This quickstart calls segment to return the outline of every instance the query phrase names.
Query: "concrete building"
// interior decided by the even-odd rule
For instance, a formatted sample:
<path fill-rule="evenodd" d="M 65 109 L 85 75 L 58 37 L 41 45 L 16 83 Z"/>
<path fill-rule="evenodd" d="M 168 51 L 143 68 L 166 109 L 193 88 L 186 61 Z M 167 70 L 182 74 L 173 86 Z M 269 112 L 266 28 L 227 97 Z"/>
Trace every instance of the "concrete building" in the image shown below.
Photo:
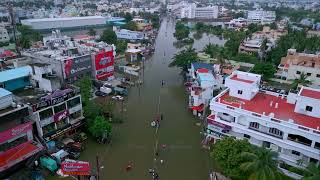
<path fill-rule="evenodd" d="M 320 125 L 320 112 L 318 107 L 320 104 L 320 91 L 315 89 L 304 87 L 298 92 L 290 92 L 287 94 L 259 90 L 261 76 L 254 74 L 235 71 L 231 76 L 227 78 L 225 83 L 226 89 L 211 100 L 210 107 L 212 111 L 208 118 L 207 139 L 216 140 L 228 136 L 234 136 L 238 139 L 248 139 L 249 142 L 254 145 L 267 148 L 278 153 L 280 161 L 295 167 L 304 168 L 311 162 L 319 164 L 320 156 L 320 133 L 319 129 Z"/>
<path fill-rule="evenodd" d="M 307 79 L 311 81 L 314 86 L 319 87 L 320 87 L 320 55 L 318 54 L 297 53 L 295 49 L 289 49 L 286 57 L 282 57 L 279 66 L 278 65 L 278 70 L 275 76 L 281 79 L 289 81 L 292 81 L 299 78 L 302 73 L 308 76 L 308 78 Z"/>
<path fill-rule="evenodd" d="M 0 74 L 0 88 L 3 88 L 9 91 L 13 91 L 15 90 L 22 89 L 30 85 L 31 85 L 30 79 L 31 73 L 31 68 L 27 66 L 24 67 L 16 68 L 8 70 L 1 71 Z"/>
<path fill-rule="evenodd" d="M 24 101 L 28 102 L 32 108 L 33 113 L 31 119 L 36 123 L 37 131 L 38 135 L 47 141 L 54 139 L 62 135 L 67 133 L 71 133 L 79 127 L 83 125 L 84 122 L 82 120 L 84 119 L 83 114 L 81 97 L 80 90 L 76 88 L 71 88 L 69 87 L 65 89 L 59 89 L 55 91 L 48 95 L 40 97 L 41 93 L 36 95 L 33 91 L 25 92 L 20 94 L 20 97 L 24 99 Z"/>
<path fill-rule="evenodd" d="M 213 19 L 218 18 L 219 14 L 219 7 L 217 6 L 198 7 L 197 7 L 195 3 L 190 3 L 185 6 L 181 8 L 180 18 L 195 19 Z"/>
<path fill-rule="evenodd" d="M 23 25 L 27 25 L 32 27 L 33 29 L 40 30 L 46 30 L 61 29 L 80 28 L 91 26 L 105 26 L 106 24 L 106 18 L 101 16 L 87 16 L 83 17 L 73 17 L 53 18 L 33 19 L 20 20 Z"/>
<path fill-rule="evenodd" d="M 14 100 L 13 95 L 10 91 L 0 88 L 0 152 L 0 176 L 4 175 L 4 171 L 19 163 L 26 162 L 26 160 L 37 153 L 43 149 L 43 146 L 37 141 L 33 135 L 33 123 L 30 118 L 31 116 L 31 112 L 26 104 L 20 103 Z"/>
<path fill-rule="evenodd" d="M 256 23 L 268 24 L 274 22 L 276 18 L 276 14 L 275 11 L 270 11 L 258 10 L 254 10 L 252 11 L 248 11 L 248 13 L 247 18 L 249 22 Z"/>

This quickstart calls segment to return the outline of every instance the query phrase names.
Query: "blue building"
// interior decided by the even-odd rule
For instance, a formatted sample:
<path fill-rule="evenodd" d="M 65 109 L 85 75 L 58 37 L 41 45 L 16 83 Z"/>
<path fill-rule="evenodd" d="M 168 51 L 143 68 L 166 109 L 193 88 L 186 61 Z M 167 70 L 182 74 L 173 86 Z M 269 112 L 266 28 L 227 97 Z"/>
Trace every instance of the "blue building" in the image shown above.
<path fill-rule="evenodd" d="M 9 91 L 12 91 L 24 88 L 25 87 L 30 85 L 31 84 L 30 80 L 30 76 L 32 71 L 31 67 L 27 66 L 26 66 L 24 67 L 23 67 L 7 70 L 0 72 L 0 88 L 3 88 Z"/>

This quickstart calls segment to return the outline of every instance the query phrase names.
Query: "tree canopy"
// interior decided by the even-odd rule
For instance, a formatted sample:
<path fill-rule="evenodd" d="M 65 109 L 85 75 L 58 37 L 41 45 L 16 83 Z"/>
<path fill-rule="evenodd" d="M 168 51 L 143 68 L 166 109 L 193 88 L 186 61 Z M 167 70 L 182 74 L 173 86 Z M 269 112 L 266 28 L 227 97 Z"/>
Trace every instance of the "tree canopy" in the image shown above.
<path fill-rule="evenodd" d="M 270 63 L 257 63 L 259 64 L 255 64 L 255 65 L 252 69 L 251 71 L 254 73 L 262 75 L 262 79 L 265 80 L 269 80 L 269 79 L 274 77 L 274 73 L 276 72 L 276 68 Z"/>
<path fill-rule="evenodd" d="M 127 29 L 133 31 L 137 31 L 138 29 L 138 27 L 136 23 L 132 21 L 128 22 L 122 27 L 125 29 Z"/>
<path fill-rule="evenodd" d="M 106 133 L 108 137 L 109 134 L 111 134 L 112 127 L 110 123 L 102 116 L 97 116 L 89 127 L 89 130 L 92 135 L 96 137 L 103 137 Z"/>
<path fill-rule="evenodd" d="M 96 31 L 92 28 L 90 28 L 87 34 L 91 36 L 96 36 Z"/>
<path fill-rule="evenodd" d="M 175 66 L 180 68 L 184 71 L 187 71 L 188 69 L 191 65 L 191 63 L 196 61 L 197 59 L 197 54 L 194 48 L 190 47 L 188 47 L 181 51 L 177 54 L 174 55 L 173 60 L 169 65 L 171 67 Z"/>
<path fill-rule="evenodd" d="M 100 40 L 109 44 L 115 44 L 116 46 L 117 41 L 117 37 L 116 33 L 111 29 L 113 28 L 108 28 L 104 30 L 102 35 L 100 39 Z"/>
<path fill-rule="evenodd" d="M 306 176 L 302 179 L 305 180 L 319 180 L 320 178 L 320 165 L 317 165 L 313 163 L 312 163 L 308 166 L 307 171 L 311 174 L 308 176 Z"/>
<path fill-rule="evenodd" d="M 300 85 L 305 86 L 307 86 L 311 84 L 312 82 L 309 80 L 307 80 L 308 76 L 304 73 L 301 73 L 299 77 L 294 80 L 291 85 L 292 88 L 295 89 Z"/>
<path fill-rule="evenodd" d="M 180 21 L 176 23 L 174 36 L 175 36 L 177 40 L 182 40 L 186 38 L 188 38 L 188 37 L 190 33 L 189 28 L 185 26 L 183 22 Z"/>

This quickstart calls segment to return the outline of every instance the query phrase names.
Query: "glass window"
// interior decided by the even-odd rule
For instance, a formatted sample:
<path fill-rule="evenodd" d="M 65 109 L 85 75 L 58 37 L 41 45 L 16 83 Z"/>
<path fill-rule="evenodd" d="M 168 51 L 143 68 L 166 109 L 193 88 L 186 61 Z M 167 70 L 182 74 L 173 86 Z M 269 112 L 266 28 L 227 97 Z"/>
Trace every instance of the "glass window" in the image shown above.
<path fill-rule="evenodd" d="M 54 110 L 55 114 L 59 112 L 64 111 L 66 108 L 65 103 L 62 104 L 54 107 Z"/>
<path fill-rule="evenodd" d="M 301 74 L 301 72 L 300 71 L 296 71 L 296 74 Z"/>
<path fill-rule="evenodd" d="M 246 134 L 244 134 L 243 137 L 249 139 L 251 138 L 251 136 Z"/>
<path fill-rule="evenodd" d="M 292 150 L 292 152 L 291 153 L 297 156 L 300 156 L 300 152 Z"/>
<path fill-rule="evenodd" d="M 81 111 L 81 110 L 74 113 L 70 114 L 70 118 L 71 120 L 75 119 L 79 119 L 77 118 L 81 117 Z"/>
<path fill-rule="evenodd" d="M 310 76 L 311 76 L 311 73 L 308 73 L 305 75 Z"/>
<path fill-rule="evenodd" d="M 309 106 L 306 106 L 306 111 L 312 112 L 313 107 Z"/>
<path fill-rule="evenodd" d="M 238 90 L 238 94 L 242 94 L 244 92 L 242 90 Z"/>
<path fill-rule="evenodd" d="M 71 108 L 76 106 L 80 104 L 80 97 L 78 97 L 73 99 L 72 99 L 67 102 L 67 104 L 68 108 Z"/>
<path fill-rule="evenodd" d="M 48 125 L 43 127 L 42 129 L 43 131 L 43 135 L 45 135 L 51 132 L 56 130 L 55 127 L 55 123 L 52 123 Z"/>
<path fill-rule="evenodd" d="M 68 123 L 67 122 L 67 118 L 62 120 L 61 120 L 58 122 L 56 122 L 57 126 L 57 129 L 63 129 Z"/>
<path fill-rule="evenodd" d="M 269 131 L 269 133 L 280 136 L 283 136 L 283 132 L 279 130 L 276 128 L 270 128 Z"/>
<path fill-rule="evenodd" d="M 259 129 L 259 123 L 255 122 L 250 122 L 249 126 L 256 129 Z"/>
<path fill-rule="evenodd" d="M 320 74 L 316 74 L 316 77 L 319 78 L 320 78 Z"/>
<path fill-rule="evenodd" d="M 40 120 L 43 120 L 52 116 L 53 116 L 53 113 L 52 108 L 47 108 L 49 109 L 44 110 L 40 112 L 39 111 Z"/>

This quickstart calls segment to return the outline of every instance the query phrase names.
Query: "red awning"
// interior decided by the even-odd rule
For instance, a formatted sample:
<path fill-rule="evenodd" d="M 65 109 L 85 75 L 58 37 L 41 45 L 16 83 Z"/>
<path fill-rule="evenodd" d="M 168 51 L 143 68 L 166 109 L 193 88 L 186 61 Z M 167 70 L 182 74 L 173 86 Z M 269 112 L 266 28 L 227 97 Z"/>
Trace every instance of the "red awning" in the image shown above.
<path fill-rule="evenodd" d="M 198 73 L 208 73 L 210 71 L 208 69 L 204 68 L 200 68 L 196 71 L 198 71 Z"/>
<path fill-rule="evenodd" d="M 199 111 L 203 111 L 204 107 L 204 104 L 202 104 L 198 106 L 192 106 L 191 109 L 194 110 Z"/>
<path fill-rule="evenodd" d="M 33 144 L 32 141 L 28 141 L 2 153 L 1 155 L 0 153 L 0 172 L 16 164 L 33 155 L 38 152 L 43 148 L 41 147 L 39 147 Z"/>

